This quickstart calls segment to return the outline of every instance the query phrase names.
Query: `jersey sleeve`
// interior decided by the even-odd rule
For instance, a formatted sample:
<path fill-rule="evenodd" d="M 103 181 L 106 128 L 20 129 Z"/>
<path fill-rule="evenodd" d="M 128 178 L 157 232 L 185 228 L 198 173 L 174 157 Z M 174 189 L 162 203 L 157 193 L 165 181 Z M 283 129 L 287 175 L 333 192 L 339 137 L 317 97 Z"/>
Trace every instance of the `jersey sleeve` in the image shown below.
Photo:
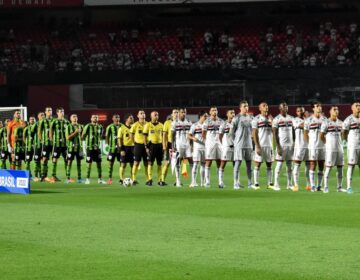
<path fill-rule="evenodd" d="M 123 125 L 121 125 L 118 130 L 117 133 L 117 137 L 118 139 L 122 138 L 122 129 Z"/>
<path fill-rule="evenodd" d="M 137 124 L 136 123 L 132 125 L 130 129 L 130 133 L 133 134 L 135 134 Z"/>
<path fill-rule="evenodd" d="M 177 121 L 173 121 L 171 125 L 171 129 L 172 133 L 174 131 L 176 131 L 176 127 Z"/>
<path fill-rule="evenodd" d="M 207 119 L 203 124 L 202 126 L 202 130 L 205 131 L 207 131 L 209 122 Z"/>
<path fill-rule="evenodd" d="M 345 119 L 343 123 L 343 130 L 350 130 L 350 122 L 351 124 L 350 119 L 349 117 Z"/>
<path fill-rule="evenodd" d="M 239 122 L 239 117 L 237 116 L 235 117 L 234 117 L 232 121 L 233 128 L 234 134 L 236 130 L 237 130 Z"/>
<path fill-rule="evenodd" d="M 220 125 L 219 129 L 219 133 L 222 134 L 224 134 L 226 126 L 224 122 L 223 121 Z"/>
<path fill-rule="evenodd" d="M 304 130 L 309 130 L 310 124 L 309 119 L 306 119 L 304 123 Z"/>
<path fill-rule="evenodd" d="M 272 122 L 272 128 L 278 128 L 279 126 L 279 118 L 275 117 Z"/>
<path fill-rule="evenodd" d="M 258 125 L 257 118 L 254 118 L 251 123 L 252 128 L 254 129 L 258 129 Z"/>
<path fill-rule="evenodd" d="M 144 135 L 148 135 L 149 131 L 149 129 L 150 123 L 148 123 L 150 122 L 146 123 L 143 129 L 143 133 Z"/>
<path fill-rule="evenodd" d="M 324 121 L 324 123 L 323 121 L 320 129 L 320 132 L 325 133 L 327 133 L 328 126 L 328 122 L 326 121 Z"/>
<path fill-rule="evenodd" d="M 189 132 L 190 135 L 194 135 L 195 129 L 195 124 L 194 124 L 192 125 L 191 126 Z"/>
<path fill-rule="evenodd" d="M 83 131 L 82 136 L 85 137 L 86 137 L 88 133 L 88 129 L 89 125 L 87 125 L 89 124 L 85 125 Z"/>
<path fill-rule="evenodd" d="M 112 125 L 108 125 L 106 128 L 105 135 L 105 137 L 109 137 L 111 126 Z"/>

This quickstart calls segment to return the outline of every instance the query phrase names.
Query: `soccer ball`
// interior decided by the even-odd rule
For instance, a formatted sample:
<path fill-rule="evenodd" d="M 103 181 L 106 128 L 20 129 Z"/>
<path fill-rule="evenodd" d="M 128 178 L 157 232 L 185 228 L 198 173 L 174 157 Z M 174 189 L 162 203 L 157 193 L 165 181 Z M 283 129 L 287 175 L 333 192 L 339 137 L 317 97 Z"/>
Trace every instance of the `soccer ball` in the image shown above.
<path fill-rule="evenodd" d="M 133 183 L 132 179 L 130 178 L 125 178 L 123 181 L 123 186 L 126 187 L 130 187 Z"/>

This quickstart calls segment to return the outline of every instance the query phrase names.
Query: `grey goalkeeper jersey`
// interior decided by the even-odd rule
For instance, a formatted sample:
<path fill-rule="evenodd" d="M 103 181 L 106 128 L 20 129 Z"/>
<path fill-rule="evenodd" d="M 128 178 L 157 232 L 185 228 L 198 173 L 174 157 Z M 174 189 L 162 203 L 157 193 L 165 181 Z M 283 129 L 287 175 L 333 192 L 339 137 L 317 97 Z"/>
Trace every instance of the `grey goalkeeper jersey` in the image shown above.
<path fill-rule="evenodd" d="M 234 140 L 234 147 L 238 149 L 249 148 L 253 149 L 252 140 L 252 124 L 253 116 L 249 115 L 245 115 L 239 114 L 232 120 L 233 127 L 233 131 L 235 135 Z"/>

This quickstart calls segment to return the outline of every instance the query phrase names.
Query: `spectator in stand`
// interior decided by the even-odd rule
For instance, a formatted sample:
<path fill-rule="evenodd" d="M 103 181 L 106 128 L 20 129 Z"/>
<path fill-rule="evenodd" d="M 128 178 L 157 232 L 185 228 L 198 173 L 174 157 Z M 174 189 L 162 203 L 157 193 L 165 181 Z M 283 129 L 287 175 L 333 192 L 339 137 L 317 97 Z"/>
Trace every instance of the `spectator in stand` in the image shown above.
<path fill-rule="evenodd" d="M 139 30 L 135 28 L 134 27 L 131 31 L 131 38 L 132 42 L 138 42 L 139 38 Z"/>
<path fill-rule="evenodd" d="M 124 42 L 128 42 L 128 39 L 129 35 L 127 30 L 126 29 L 122 29 L 120 32 L 120 38 L 121 42 L 126 43 Z"/>
<path fill-rule="evenodd" d="M 225 49 L 228 48 L 229 41 L 228 40 L 228 35 L 224 32 L 223 32 L 220 37 L 220 42 L 221 48 Z"/>
<path fill-rule="evenodd" d="M 109 42 L 111 46 L 115 46 L 116 45 L 117 35 L 115 32 L 110 32 L 109 34 L 108 32 L 108 36 Z"/>

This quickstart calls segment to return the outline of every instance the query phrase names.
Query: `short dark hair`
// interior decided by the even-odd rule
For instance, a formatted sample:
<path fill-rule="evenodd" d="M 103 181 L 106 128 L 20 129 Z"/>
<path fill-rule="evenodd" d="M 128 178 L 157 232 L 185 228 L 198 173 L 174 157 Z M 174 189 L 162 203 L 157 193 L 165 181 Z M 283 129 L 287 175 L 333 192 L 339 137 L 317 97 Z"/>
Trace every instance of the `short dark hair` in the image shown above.
<path fill-rule="evenodd" d="M 124 121 L 128 121 L 126 120 L 131 116 L 133 115 L 130 113 L 126 113 L 124 116 Z"/>
<path fill-rule="evenodd" d="M 319 105 L 323 104 L 319 101 L 314 101 L 312 102 L 311 103 L 311 108 L 314 108 L 316 104 L 317 105 Z"/>
<path fill-rule="evenodd" d="M 56 112 L 62 111 L 65 110 L 61 107 L 58 107 L 56 110 Z"/>
<path fill-rule="evenodd" d="M 202 110 L 202 112 L 201 110 L 198 114 L 198 118 L 200 119 L 203 115 L 208 114 L 206 112 Z"/>
<path fill-rule="evenodd" d="M 239 106 L 243 105 L 244 104 L 248 104 L 248 101 L 244 100 L 241 100 L 239 104 Z"/>

